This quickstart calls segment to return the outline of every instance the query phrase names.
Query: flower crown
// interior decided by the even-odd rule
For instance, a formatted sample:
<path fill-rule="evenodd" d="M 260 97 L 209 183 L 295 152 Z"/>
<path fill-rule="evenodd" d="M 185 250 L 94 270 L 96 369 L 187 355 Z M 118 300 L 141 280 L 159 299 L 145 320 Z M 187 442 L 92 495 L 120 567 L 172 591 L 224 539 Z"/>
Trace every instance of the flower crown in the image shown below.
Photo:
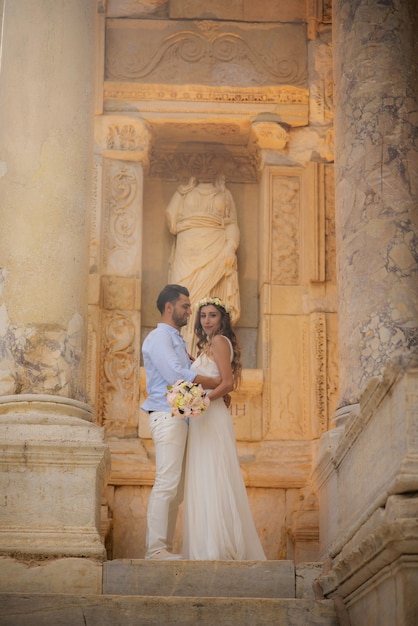
<path fill-rule="evenodd" d="M 225 303 L 218 297 L 213 297 L 209 296 L 202 299 L 196 304 L 196 308 L 198 311 L 201 307 L 209 305 L 213 305 L 218 306 L 222 308 L 229 314 L 231 311 L 231 307 Z"/>

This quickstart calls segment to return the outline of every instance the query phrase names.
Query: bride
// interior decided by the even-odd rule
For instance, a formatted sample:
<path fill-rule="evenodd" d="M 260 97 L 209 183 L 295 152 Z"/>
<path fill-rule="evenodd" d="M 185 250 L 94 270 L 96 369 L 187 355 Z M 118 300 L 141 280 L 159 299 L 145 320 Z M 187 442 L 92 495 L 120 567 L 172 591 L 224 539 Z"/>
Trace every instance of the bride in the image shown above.
<path fill-rule="evenodd" d="M 238 459 L 232 418 L 222 398 L 236 387 L 240 379 L 241 371 L 240 354 L 235 333 L 232 328 L 228 306 L 216 297 L 207 297 L 198 302 L 195 329 L 199 353 L 191 368 L 204 376 L 221 376 L 221 383 L 209 393 L 210 406 L 199 418 L 190 418 L 186 463 L 185 493 L 184 497 L 183 554 L 185 559 L 202 560 L 266 560 L 264 552 L 254 524 Z"/>

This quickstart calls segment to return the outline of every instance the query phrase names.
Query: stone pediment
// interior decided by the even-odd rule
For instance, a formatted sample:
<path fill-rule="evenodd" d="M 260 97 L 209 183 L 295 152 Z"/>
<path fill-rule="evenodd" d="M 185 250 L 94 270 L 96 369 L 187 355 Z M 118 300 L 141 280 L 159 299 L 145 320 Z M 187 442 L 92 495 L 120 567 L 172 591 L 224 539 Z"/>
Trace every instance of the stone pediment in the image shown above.
<path fill-rule="evenodd" d="M 239 118 L 269 113 L 275 114 L 279 122 L 294 126 L 307 125 L 308 119 L 307 56 L 304 24 L 244 24 L 231 22 L 121 19 L 107 19 L 104 97 L 106 111 L 139 111 L 151 120 L 155 114 L 177 115 L 192 114 L 204 119 L 211 115 L 228 114 Z"/>

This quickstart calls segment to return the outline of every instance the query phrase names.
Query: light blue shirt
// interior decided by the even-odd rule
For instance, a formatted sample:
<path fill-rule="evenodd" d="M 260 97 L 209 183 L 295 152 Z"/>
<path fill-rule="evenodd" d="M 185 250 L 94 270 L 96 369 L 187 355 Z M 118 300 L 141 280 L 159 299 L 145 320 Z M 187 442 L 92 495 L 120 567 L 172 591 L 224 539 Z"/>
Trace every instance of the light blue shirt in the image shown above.
<path fill-rule="evenodd" d="M 194 381 L 198 373 L 190 370 L 191 363 L 184 340 L 177 329 L 165 323 L 159 323 L 155 329 L 145 338 L 142 348 L 144 365 L 146 372 L 146 385 L 148 397 L 140 407 L 146 411 L 171 411 L 166 399 L 167 385 L 171 385 L 180 380 Z"/>

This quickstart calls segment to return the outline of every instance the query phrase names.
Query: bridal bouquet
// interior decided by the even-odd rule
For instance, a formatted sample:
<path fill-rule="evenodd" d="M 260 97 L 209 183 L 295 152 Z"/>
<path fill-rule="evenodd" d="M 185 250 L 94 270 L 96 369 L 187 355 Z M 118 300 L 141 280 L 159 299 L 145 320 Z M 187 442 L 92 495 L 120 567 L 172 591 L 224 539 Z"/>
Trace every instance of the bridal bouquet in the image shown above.
<path fill-rule="evenodd" d="M 196 417 L 202 414 L 210 404 L 209 398 L 201 385 L 188 381 L 180 380 L 171 386 L 167 386 L 167 400 L 172 410 L 172 415 L 181 418 Z"/>

